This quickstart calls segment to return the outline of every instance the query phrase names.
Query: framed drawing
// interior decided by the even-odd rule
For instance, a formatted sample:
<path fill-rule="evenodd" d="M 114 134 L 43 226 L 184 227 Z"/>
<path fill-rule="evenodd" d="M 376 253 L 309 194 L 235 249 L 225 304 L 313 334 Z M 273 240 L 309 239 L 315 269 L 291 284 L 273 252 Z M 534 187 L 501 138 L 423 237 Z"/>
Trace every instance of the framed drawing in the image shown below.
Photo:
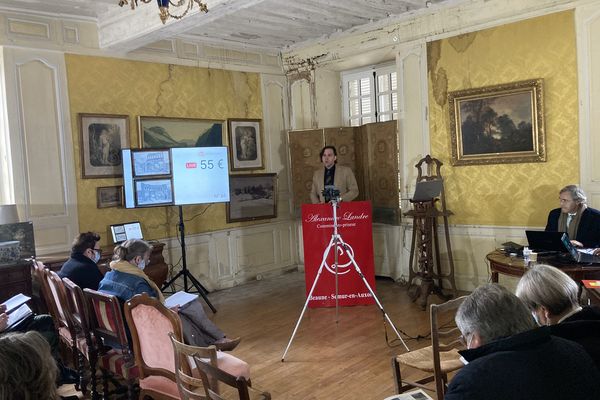
<path fill-rule="evenodd" d="M 473 89 L 457 91 L 448 93 L 452 152 L 452 165 L 460 165 L 537 162 L 546 162 L 544 126 L 543 79 L 537 79 Z"/>
<path fill-rule="evenodd" d="M 185 147 L 208 147 L 223 146 L 223 121 L 217 120 L 209 120 L 186 118 L 158 117 L 138 116 L 138 131 L 140 148 L 162 148 Z"/>
<path fill-rule="evenodd" d="M 82 178 L 96 178 L 115 177 L 122 176 L 122 170 L 121 149 L 128 146 L 129 140 L 129 115 L 114 115 L 88 114 L 78 113 L 79 120 Z"/>
<path fill-rule="evenodd" d="M 277 179 L 277 173 L 267 173 L 263 174 L 256 174 L 234 175 L 230 175 L 230 201 L 227 205 L 227 223 L 245 221 L 275 218 L 277 217 L 277 198 L 276 200 L 277 189 L 276 185 Z"/>
<path fill-rule="evenodd" d="M 257 119 L 228 119 L 229 151 L 230 149 L 231 167 L 231 171 L 240 170 L 263 169 L 262 145 L 261 130 L 261 120 Z"/>
<path fill-rule="evenodd" d="M 171 179 L 147 179 L 143 180 L 138 180 L 134 181 L 135 199 L 135 207 L 142 207 L 166 205 L 172 205 L 174 201 L 173 198 L 173 184 Z"/>
<path fill-rule="evenodd" d="M 122 192 L 122 186 L 111 186 L 107 187 L 97 187 L 97 208 L 119 207 L 122 206 L 123 199 Z"/>

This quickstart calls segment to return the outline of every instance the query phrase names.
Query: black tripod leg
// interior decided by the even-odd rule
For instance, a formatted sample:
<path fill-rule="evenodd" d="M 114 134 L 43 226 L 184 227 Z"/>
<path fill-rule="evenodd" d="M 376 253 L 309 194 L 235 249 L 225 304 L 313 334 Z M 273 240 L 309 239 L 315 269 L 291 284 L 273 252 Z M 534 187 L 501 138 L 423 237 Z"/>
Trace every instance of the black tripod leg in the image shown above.
<path fill-rule="evenodd" d="M 164 283 L 162 289 L 161 287 L 161 291 L 163 291 L 168 287 L 172 285 L 182 274 L 183 276 L 183 270 L 180 270 L 175 276 L 171 278 L 168 282 Z"/>
<path fill-rule="evenodd" d="M 188 276 L 192 282 L 192 283 L 196 288 L 198 292 L 202 297 L 213 312 L 214 313 L 218 312 L 217 311 L 217 310 L 210 301 L 206 295 L 207 293 L 208 295 L 208 291 L 191 273 L 187 273 Z M 186 272 L 188 272 L 187 269 Z"/>

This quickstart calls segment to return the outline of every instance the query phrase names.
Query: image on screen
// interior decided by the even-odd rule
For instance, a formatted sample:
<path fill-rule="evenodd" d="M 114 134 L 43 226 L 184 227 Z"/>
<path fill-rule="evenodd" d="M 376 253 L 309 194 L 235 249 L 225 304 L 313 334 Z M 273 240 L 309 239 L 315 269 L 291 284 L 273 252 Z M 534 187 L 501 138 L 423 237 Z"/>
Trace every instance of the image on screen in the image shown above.
<path fill-rule="evenodd" d="M 113 242 L 116 244 L 121 243 L 127 240 L 132 239 L 143 239 L 143 236 L 140 222 L 138 221 L 119 224 L 115 224 L 110 226 Z"/>
<path fill-rule="evenodd" d="M 224 202 L 229 202 L 229 181 L 227 151 L 227 147 L 200 147 L 196 148 L 172 148 L 173 184 L 175 201 L 175 205 L 198 204 Z"/>
<path fill-rule="evenodd" d="M 133 168 L 133 174 L 134 178 L 161 175 L 171 175 L 171 168 L 170 151 L 166 149 L 164 150 L 154 150 L 136 151 L 131 153 Z"/>
<path fill-rule="evenodd" d="M 135 180 L 135 198 L 136 206 L 139 207 L 163 205 L 173 205 L 173 191 L 171 179 L 147 179 L 145 180 Z"/>

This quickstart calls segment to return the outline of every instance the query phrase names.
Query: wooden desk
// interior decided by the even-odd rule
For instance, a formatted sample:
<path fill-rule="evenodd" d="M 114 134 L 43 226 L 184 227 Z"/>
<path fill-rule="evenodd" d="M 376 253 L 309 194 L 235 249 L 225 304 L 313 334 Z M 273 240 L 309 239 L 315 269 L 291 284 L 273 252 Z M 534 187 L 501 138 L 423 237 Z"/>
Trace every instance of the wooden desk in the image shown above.
<path fill-rule="evenodd" d="M 0 303 L 4 302 L 14 295 L 21 293 L 31 296 L 32 290 L 32 283 L 30 266 L 30 262 L 25 260 L 21 260 L 11 264 L 4 264 L 0 265 Z"/>
<path fill-rule="evenodd" d="M 489 253 L 486 257 L 490 264 L 492 281 L 497 283 L 499 274 L 502 274 L 517 277 L 521 276 L 526 272 L 523 259 L 518 257 L 509 257 L 500 251 L 496 250 Z M 578 282 L 584 279 L 591 279 L 600 273 L 600 265 L 591 266 L 573 263 L 575 264 L 555 264 L 555 266 Z M 538 259 L 538 263 L 545 263 L 551 265 L 553 263 Z"/>
<path fill-rule="evenodd" d="M 158 242 L 152 242 L 153 249 L 150 258 L 150 263 L 143 271 L 161 288 L 166 280 L 168 273 L 168 267 L 162 254 L 165 244 Z M 48 268 L 56 272 L 60 270 L 63 264 L 69 259 L 69 253 L 56 253 L 35 258 L 44 264 Z M 98 262 L 99 269 L 104 275 L 109 269 L 108 263 L 112 260 L 114 246 L 102 247 L 100 260 Z"/>

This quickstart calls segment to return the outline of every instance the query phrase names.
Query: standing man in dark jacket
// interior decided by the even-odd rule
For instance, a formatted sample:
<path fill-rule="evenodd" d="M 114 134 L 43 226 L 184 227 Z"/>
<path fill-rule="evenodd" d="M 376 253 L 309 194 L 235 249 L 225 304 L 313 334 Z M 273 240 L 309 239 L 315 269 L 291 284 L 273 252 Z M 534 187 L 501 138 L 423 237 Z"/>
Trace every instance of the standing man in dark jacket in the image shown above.
<path fill-rule="evenodd" d="M 535 328 L 535 323 L 531 314 L 522 301 L 503 287 L 496 284 L 489 284 L 477 288 L 460 306 L 455 317 L 457 325 L 465 339 L 468 348 L 460 353 L 468 363 L 458 372 L 449 385 L 445 400 L 463 399 L 468 400 L 528 400 L 532 399 L 555 400 L 573 399 L 584 400 L 598 399 L 600 395 L 600 373 L 589 356 L 581 346 L 568 340 L 551 336 L 549 327 Z"/>
<path fill-rule="evenodd" d="M 101 251 L 99 243 L 100 237 L 97 233 L 91 232 L 86 232 L 78 235 L 73 242 L 70 258 L 63 265 L 58 274 L 61 278 L 67 277 L 76 284 L 83 289 L 87 287 L 96 291 L 103 276 L 98 267 L 97 263 L 100 259 Z"/>

